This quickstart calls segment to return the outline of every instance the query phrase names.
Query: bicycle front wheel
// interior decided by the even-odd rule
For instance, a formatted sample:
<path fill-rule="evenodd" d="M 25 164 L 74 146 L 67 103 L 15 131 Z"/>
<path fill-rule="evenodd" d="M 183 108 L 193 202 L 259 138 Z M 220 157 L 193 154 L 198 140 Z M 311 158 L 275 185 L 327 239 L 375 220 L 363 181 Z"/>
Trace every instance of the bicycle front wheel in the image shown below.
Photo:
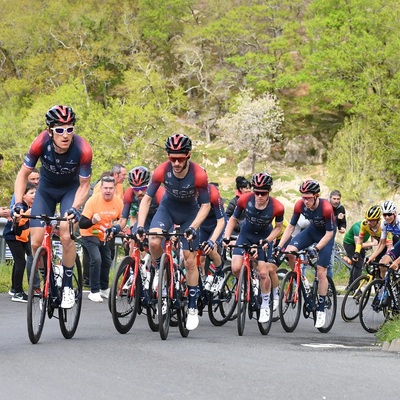
<path fill-rule="evenodd" d="M 276 272 L 276 273 L 278 277 L 278 298 L 277 298 L 279 301 L 279 294 L 281 290 L 283 279 L 287 273 L 288 271 L 287 269 L 283 268 L 279 268 Z M 273 310 L 272 317 L 272 322 L 274 322 L 278 321 L 280 317 L 279 312 L 279 306 L 275 309 L 277 310 Z"/>
<path fill-rule="evenodd" d="M 122 334 L 129 332 L 133 325 L 138 311 L 140 296 L 140 287 L 138 286 L 139 280 L 141 284 L 140 274 L 138 272 L 135 277 L 135 263 L 134 259 L 127 255 L 121 262 L 116 273 L 110 290 L 111 303 L 111 312 L 114 325 L 118 332 Z"/>
<path fill-rule="evenodd" d="M 236 307 L 235 293 L 237 285 L 237 281 L 236 277 L 232 274 L 231 267 L 229 266 L 223 269 L 224 276 L 224 280 L 221 289 L 216 293 L 209 293 L 209 297 L 208 310 L 209 318 L 212 324 L 216 326 L 220 326 L 224 325 L 227 321 L 231 319 Z"/>
<path fill-rule="evenodd" d="M 81 262 L 77 254 L 74 267 L 72 280 L 75 297 L 75 302 L 72 308 L 66 309 L 59 307 L 59 322 L 61 331 L 65 339 L 71 339 L 74 335 L 77 329 L 80 317 L 81 312 L 82 298 L 82 287 L 83 283 Z"/>
<path fill-rule="evenodd" d="M 43 330 L 48 303 L 48 298 L 49 292 L 46 297 L 44 290 L 47 278 L 47 259 L 48 253 L 45 247 L 39 247 L 35 254 L 31 270 L 29 283 L 27 313 L 27 325 L 29 338 L 32 343 L 35 344 L 39 341 Z M 36 273 L 39 277 L 39 286 L 34 286 Z"/>
<path fill-rule="evenodd" d="M 359 313 L 359 308 L 361 297 L 367 286 L 369 282 L 369 275 L 361 275 L 353 281 L 347 290 L 344 296 L 341 308 L 341 313 L 342 319 L 346 322 L 351 321 L 358 317 Z"/>
<path fill-rule="evenodd" d="M 316 328 L 322 333 L 326 333 L 330 331 L 333 326 L 335 320 L 337 309 L 337 294 L 335 286 L 332 279 L 327 275 L 328 283 L 328 289 L 327 294 L 325 298 L 325 303 L 324 310 L 326 314 L 324 327 Z M 315 312 L 314 314 L 314 322 L 315 320 Z"/>
<path fill-rule="evenodd" d="M 238 336 L 242 336 L 244 331 L 245 325 L 246 316 L 248 304 L 247 300 L 248 284 L 247 273 L 246 269 L 247 267 L 243 265 L 240 272 L 237 291 L 238 295 L 237 304 L 237 322 Z"/>
<path fill-rule="evenodd" d="M 274 300 L 273 296 L 273 292 L 271 291 L 270 297 L 269 308 L 270 314 L 270 318 L 267 322 L 263 323 L 257 321 L 258 325 L 258 327 L 262 335 L 267 335 L 269 332 L 270 331 L 273 320 L 272 315 L 273 317 L 273 300 Z M 259 319 L 260 314 L 260 310 L 258 310 L 257 313 L 257 319 Z"/>
<path fill-rule="evenodd" d="M 177 311 L 177 317 L 179 330 L 182 337 L 187 337 L 190 331 L 186 327 L 187 318 L 188 314 L 188 290 L 187 286 L 186 277 L 182 269 L 178 267 L 179 271 L 179 275 L 182 279 L 177 283 L 174 279 L 174 284 L 176 291 L 177 300 L 179 303 L 179 307 Z"/>
<path fill-rule="evenodd" d="M 388 315 L 388 311 L 390 308 L 390 297 L 387 292 L 387 288 L 385 288 L 384 280 L 380 279 L 375 279 L 368 284 L 361 298 L 359 308 L 359 316 L 362 327 L 369 333 L 376 333 L 380 327 L 384 324 Z"/>
<path fill-rule="evenodd" d="M 159 275 L 158 290 L 158 312 L 159 330 L 160 336 L 162 340 L 166 340 L 168 336 L 169 330 L 170 321 L 171 313 L 171 300 L 169 294 L 169 290 L 172 278 L 170 268 L 169 260 L 168 256 L 164 253 L 161 258 L 160 265 Z"/>
<path fill-rule="evenodd" d="M 286 332 L 293 332 L 296 328 L 298 324 L 300 317 L 302 301 L 302 297 L 300 288 L 300 284 L 297 280 L 297 274 L 292 271 L 287 273 L 283 279 L 281 288 L 279 296 L 279 311 L 280 319 L 282 326 Z"/>
<path fill-rule="evenodd" d="M 150 279 L 148 292 L 149 296 L 149 303 L 146 308 L 147 319 L 149 327 L 153 332 L 157 332 L 159 329 L 157 313 L 157 308 L 158 304 L 157 299 L 157 293 L 153 288 L 155 276 L 155 271 L 154 267 L 150 267 Z"/>

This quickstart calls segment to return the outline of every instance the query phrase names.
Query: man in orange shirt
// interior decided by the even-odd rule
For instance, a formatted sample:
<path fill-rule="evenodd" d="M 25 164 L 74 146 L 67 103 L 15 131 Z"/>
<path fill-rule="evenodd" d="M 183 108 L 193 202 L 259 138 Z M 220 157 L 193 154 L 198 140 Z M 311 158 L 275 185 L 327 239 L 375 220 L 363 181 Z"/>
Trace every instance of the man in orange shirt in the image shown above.
<path fill-rule="evenodd" d="M 125 181 L 127 174 L 126 168 L 124 165 L 120 164 L 115 164 L 112 169 L 112 171 L 107 173 L 112 177 L 113 177 L 116 183 L 115 194 L 115 195 L 123 200 L 124 196 L 124 192 L 123 183 Z M 94 186 L 93 191 L 93 195 L 94 195 L 100 192 L 100 188 L 101 178 L 98 183 Z"/>
<path fill-rule="evenodd" d="M 88 252 L 90 260 L 90 285 L 91 291 L 87 298 L 94 302 L 102 302 L 104 298 L 108 298 L 109 294 L 109 272 L 112 261 L 110 246 L 104 244 L 105 239 L 109 234 L 111 238 L 124 228 L 126 221 L 121 218 L 123 206 L 123 201 L 115 195 L 116 186 L 116 182 L 114 178 L 110 176 L 104 176 L 100 182 L 100 193 L 96 194 L 89 198 L 83 210 L 79 225 L 83 242 Z"/>

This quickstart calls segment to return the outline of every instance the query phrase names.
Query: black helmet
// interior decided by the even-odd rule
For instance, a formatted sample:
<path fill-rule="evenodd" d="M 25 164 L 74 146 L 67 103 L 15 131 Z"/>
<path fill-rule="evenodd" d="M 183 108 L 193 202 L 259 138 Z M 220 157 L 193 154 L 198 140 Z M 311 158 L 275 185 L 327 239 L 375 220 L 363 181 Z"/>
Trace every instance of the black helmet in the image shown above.
<path fill-rule="evenodd" d="M 176 134 L 174 135 L 169 137 L 166 141 L 165 146 L 165 150 L 169 153 L 186 153 L 186 154 L 190 152 L 192 148 L 192 143 L 189 137 L 183 134 Z"/>
<path fill-rule="evenodd" d="M 135 167 L 129 172 L 128 177 L 128 179 L 130 186 L 135 187 L 146 186 L 149 184 L 150 178 L 150 174 L 147 168 L 142 166 L 137 166 L 139 167 Z"/>
<path fill-rule="evenodd" d="M 75 124 L 76 118 L 74 111 L 69 106 L 56 105 L 47 111 L 46 116 L 46 122 L 47 126 L 52 127 L 58 125 L 70 124 L 73 125 Z"/>
<path fill-rule="evenodd" d="M 320 186 L 318 182 L 314 180 L 305 180 L 301 185 L 299 189 L 300 193 L 304 194 L 307 193 L 316 194 L 320 192 Z"/>
<path fill-rule="evenodd" d="M 256 189 L 265 190 L 271 190 L 271 187 L 273 183 L 273 179 L 272 178 L 268 173 L 264 172 L 259 172 L 261 173 L 254 174 L 252 178 L 252 183 L 253 189 L 258 190 Z"/>

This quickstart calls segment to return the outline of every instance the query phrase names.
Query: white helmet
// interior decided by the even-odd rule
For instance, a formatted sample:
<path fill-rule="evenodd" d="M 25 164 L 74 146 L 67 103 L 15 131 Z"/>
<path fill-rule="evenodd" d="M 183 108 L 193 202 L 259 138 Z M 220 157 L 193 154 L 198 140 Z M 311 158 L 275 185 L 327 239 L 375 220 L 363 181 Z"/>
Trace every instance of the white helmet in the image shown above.
<path fill-rule="evenodd" d="M 396 211 L 396 207 L 393 201 L 385 201 L 381 204 L 381 208 L 382 214 L 394 214 Z"/>

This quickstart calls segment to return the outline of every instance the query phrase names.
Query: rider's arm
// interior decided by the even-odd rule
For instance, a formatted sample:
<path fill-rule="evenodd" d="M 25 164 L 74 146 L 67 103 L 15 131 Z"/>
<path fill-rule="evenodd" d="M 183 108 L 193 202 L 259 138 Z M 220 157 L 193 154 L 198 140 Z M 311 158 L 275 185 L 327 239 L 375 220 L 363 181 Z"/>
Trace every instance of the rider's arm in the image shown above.
<path fill-rule="evenodd" d="M 191 224 L 192 227 L 197 230 L 201 224 L 207 217 L 210 211 L 210 203 L 202 203 L 200 207 L 195 219 L 194 220 Z"/>
<path fill-rule="evenodd" d="M 233 216 L 231 216 L 228 221 L 225 231 L 224 236 L 226 238 L 230 238 L 235 227 L 237 222 L 237 219 Z"/>
<path fill-rule="evenodd" d="M 288 224 L 279 242 L 278 246 L 283 247 L 285 244 L 289 239 L 292 235 L 295 229 L 295 226 L 291 224 Z"/>
<path fill-rule="evenodd" d="M 386 239 L 380 239 L 379 243 L 377 247 L 373 252 L 369 258 L 370 261 L 374 261 L 377 255 L 379 255 L 383 250 L 386 246 Z M 363 244 L 364 246 L 364 243 Z"/>
<path fill-rule="evenodd" d="M 17 177 L 15 183 L 14 191 L 15 195 L 15 203 L 21 203 L 22 201 L 28 179 L 28 177 L 32 171 L 32 170 L 24 165 L 23 164 L 20 170 L 17 175 Z"/>
<path fill-rule="evenodd" d="M 75 197 L 73 202 L 72 207 L 78 209 L 84 204 L 87 199 L 90 189 L 90 177 L 87 178 L 81 177 L 79 179 L 80 184 L 75 194 Z"/>
<path fill-rule="evenodd" d="M 266 239 L 267 242 L 271 242 L 275 240 L 277 236 L 281 233 L 283 222 L 278 222 L 280 223 L 276 223 L 275 226 Z"/>
<path fill-rule="evenodd" d="M 325 235 L 321 238 L 321 239 L 316 245 L 317 249 L 320 250 L 324 247 L 325 247 L 328 242 L 332 239 L 334 232 L 332 231 L 326 231 Z"/>
<path fill-rule="evenodd" d="M 218 218 L 217 221 L 216 226 L 210 238 L 209 239 L 213 241 L 215 243 L 223 231 L 225 227 L 225 218 Z"/>

